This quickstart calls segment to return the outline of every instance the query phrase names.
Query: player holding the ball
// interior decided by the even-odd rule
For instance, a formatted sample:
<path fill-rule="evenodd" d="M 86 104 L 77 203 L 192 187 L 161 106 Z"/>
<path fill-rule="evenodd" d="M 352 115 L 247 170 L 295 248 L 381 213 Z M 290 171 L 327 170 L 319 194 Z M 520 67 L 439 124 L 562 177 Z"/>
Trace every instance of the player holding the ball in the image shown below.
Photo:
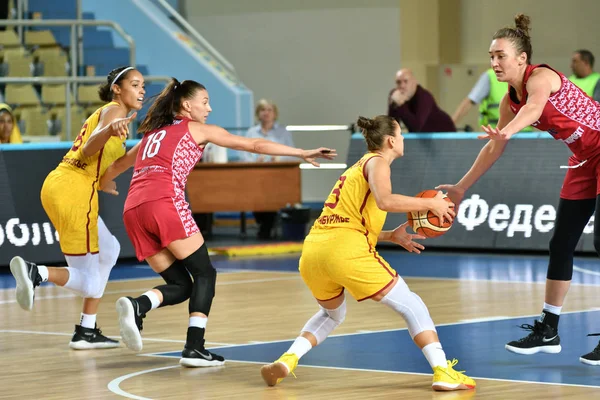
<path fill-rule="evenodd" d="M 433 212 L 429 210 L 425 210 L 423 211 L 411 211 L 407 213 L 408 223 L 417 234 L 431 238 L 440 236 L 446 233 L 452 225 L 452 219 L 441 218 Z M 426 190 L 417 194 L 416 197 L 421 198 L 436 198 L 441 197 L 451 204 L 452 209 L 454 209 L 454 205 L 447 195 L 442 195 L 438 190 Z"/>
<path fill-rule="evenodd" d="M 377 252 L 375 248 L 378 241 L 389 241 L 400 245 L 410 252 L 420 253 L 425 247 L 413 240 L 426 237 L 406 232 L 408 222 L 391 231 L 382 231 L 387 212 L 431 212 L 441 220 L 452 221 L 454 216 L 453 203 L 446 200 L 440 191 L 433 197 L 415 197 L 393 194 L 391 188 L 391 162 L 404 155 L 404 144 L 398 123 L 389 116 L 381 115 L 371 119 L 359 117 L 357 124 L 361 128 L 369 151 L 355 164 L 342 174 L 325 202 L 323 210 L 305 240 L 299 266 L 300 274 L 321 308 L 305 325 L 300 335 L 286 352 L 276 362 L 262 367 L 261 374 L 268 385 L 273 386 L 294 371 L 300 358 L 313 348 L 324 341 L 344 320 L 346 312 L 345 289 L 358 301 L 369 299 L 382 303 L 395 311 L 406 321 L 411 338 L 421 350 L 434 371 L 432 389 L 445 391 L 475 388 L 474 380 L 452 368 L 458 361 L 448 361 L 437 336 L 436 329 L 426 306 L 418 295 L 411 291 L 401 277 Z"/>

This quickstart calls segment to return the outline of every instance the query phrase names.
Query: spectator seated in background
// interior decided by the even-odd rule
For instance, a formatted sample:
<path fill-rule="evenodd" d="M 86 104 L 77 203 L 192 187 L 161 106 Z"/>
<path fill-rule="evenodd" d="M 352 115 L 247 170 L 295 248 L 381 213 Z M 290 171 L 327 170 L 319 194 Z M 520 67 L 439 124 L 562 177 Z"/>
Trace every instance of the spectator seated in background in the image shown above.
<path fill-rule="evenodd" d="M 388 97 L 388 115 L 403 123 L 410 132 L 455 132 L 456 128 L 450 116 L 438 107 L 432 94 L 418 84 L 411 70 L 407 69 L 400 69 L 396 75 L 396 88 L 392 89 Z"/>
<path fill-rule="evenodd" d="M 9 144 L 23 143 L 20 131 L 10 106 L 4 103 L 0 103 L 0 143 L 4 144 L 11 143 Z"/>
<path fill-rule="evenodd" d="M 255 111 L 255 116 L 259 123 L 248 130 L 246 134 L 247 138 L 260 138 L 269 140 L 286 145 L 294 147 L 291 133 L 285 127 L 278 124 L 277 122 L 279 114 L 277 106 L 272 102 L 262 98 L 257 104 Z M 259 225 L 258 237 L 262 239 L 270 239 L 271 237 L 277 214 L 276 212 L 254 212 L 254 216 L 256 221 Z M 298 162 L 298 159 L 293 157 L 276 157 L 244 152 L 241 155 L 241 161 L 250 162 Z"/>
<path fill-rule="evenodd" d="M 573 54 L 571 62 L 571 69 L 573 73 L 568 79 L 585 92 L 589 96 L 600 103 L 600 85 L 597 84 L 600 79 L 600 74 L 593 71 L 595 58 L 591 52 L 587 50 L 576 50 Z"/>
<path fill-rule="evenodd" d="M 499 82 L 494 71 L 490 68 L 482 74 L 466 98 L 464 98 L 457 108 L 452 117 L 454 124 L 458 125 L 459 121 L 468 113 L 475 104 L 479 104 L 479 118 L 478 125 L 475 130 L 480 131 L 482 126 L 486 126 L 490 125 L 494 127 L 497 125 L 499 117 L 499 106 L 503 97 L 508 91 L 508 84 L 505 82 Z M 532 131 L 533 127 L 527 127 L 521 131 Z"/>

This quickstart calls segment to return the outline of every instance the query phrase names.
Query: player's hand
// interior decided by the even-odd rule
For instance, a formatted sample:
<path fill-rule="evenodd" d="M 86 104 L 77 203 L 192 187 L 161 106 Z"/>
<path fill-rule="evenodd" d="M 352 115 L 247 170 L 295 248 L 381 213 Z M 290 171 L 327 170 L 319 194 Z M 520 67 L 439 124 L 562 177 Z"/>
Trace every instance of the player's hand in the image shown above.
<path fill-rule="evenodd" d="M 114 180 L 106 181 L 102 179 L 101 178 L 100 183 L 99 190 L 116 196 L 120 193 L 116 190 L 117 186 L 115 181 Z"/>
<path fill-rule="evenodd" d="M 482 125 L 481 127 L 486 134 L 484 135 L 480 135 L 479 134 L 478 139 L 485 139 L 501 141 L 508 140 L 513 135 L 510 135 L 506 133 L 501 132 L 497 127 L 492 129 L 491 125 L 486 126 L 488 127 Z"/>
<path fill-rule="evenodd" d="M 445 199 L 442 191 L 438 191 L 437 195 L 433 199 L 433 205 L 431 210 L 439 219 L 442 223 L 445 221 L 452 222 L 455 215 L 454 207 L 454 203 Z"/>
<path fill-rule="evenodd" d="M 465 189 L 457 185 L 443 184 L 434 188 L 437 190 L 446 191 L 448 197 L 455 205 L 455 211 L 457 210 L 458 206 L 461 202 L 465 194 Z"/>
<path fill-rule="evenodd" d="M 420 254 L 421 250 L 424 250 L 424 246 L 420 243 L 413 241 L 416 239 L 426 239 L 426 237 L 424 236 L 407 232 L 407 228 L 409 227 L 408 222 L 406 222 L 401 225 L 392 231 L 390 241 L 397 244 L 401 246 L 408 251 L 415 253 Z"/>
<path fill-rule="evenodd" d="M 134 120 L 137 115 L 137 112 L 134 112 L 131 116 L 124 118 L 119 118 L 112 121 L 110 125 L 111 132 L 111 136 L 115 136 L 119 137 L 123 139 L 127 138 L 129 131 L 129 124 Z"/>
<path fill-rule="evenodd" d="M 332 149 L 321 147 L 321 148 L 309 150 L 303 150 L 303 154 L 302 154 L 301 158 L 315 166 L 319 168 L 320 164 L 314 160 L 318 158 L 333 160 L 337 155 L 336 149 Z"/>

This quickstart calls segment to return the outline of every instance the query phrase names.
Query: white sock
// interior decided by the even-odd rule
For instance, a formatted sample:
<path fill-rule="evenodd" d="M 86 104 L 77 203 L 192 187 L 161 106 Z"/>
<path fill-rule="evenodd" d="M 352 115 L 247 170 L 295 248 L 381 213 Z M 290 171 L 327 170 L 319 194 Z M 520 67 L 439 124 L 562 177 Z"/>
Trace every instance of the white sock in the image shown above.
<path fill-rule="evenodd" d="M 81 313 L 81 320 L 80 325 L 85 328 L 93 329 L 95 328 L 96 320 L 96 314 L 91 315 L 89 314 Z"/>
<path fill-rule="evenodd" d="M 41 276 L 42 280 L 42 282 L 47 282 L 48 280 L 49 274 L 48 269 L 46 266 L 42 265 L 37 265 L 39 275 Z"/>
<path fill-rule="evenodd" d="M 562 306 L 555 306 L 545 303 L 544 302 L 543 310 L 545 310 L 551 313 L 556 315 L 560 315 L 562 308 Z"/>
<path fill-rule="evenodd" d="M 287 352 L 288 353 L 292 353 L 296 355 L 299 359 L 312 349 L 312 345 L 309 340 L 304 337 L 300 336 L 295 339 L 295 340 Z"/>
<path fill-rule="evenodd" d="M 151 290 L 146 292 L 142 295 L 144 295 L 149 298 L 149 299 L 151 303 L 151 310 L 158 308 L 160 305 L 160 301 L 157 294 L 153 291 Z"/>
<path fill-rule="evenodd" d="M 438 342 L 434 342 L 429 344 L 422 348 L 422 351 L 427 360 L 432 368 L 432 369 L 437 366 L 444 368 L 448 367 L 447 366 L 447 361 L 445 353 L 441 345 L 442 344 Z"/>
<path fill-rule="evenodd" d="M 194 317 L 190 317 L 189 320 L 189 327 L 193 327 L 204 328 L 205 330 L 207 323 L 207 317 L 200 317 L 196 316 Z"/>

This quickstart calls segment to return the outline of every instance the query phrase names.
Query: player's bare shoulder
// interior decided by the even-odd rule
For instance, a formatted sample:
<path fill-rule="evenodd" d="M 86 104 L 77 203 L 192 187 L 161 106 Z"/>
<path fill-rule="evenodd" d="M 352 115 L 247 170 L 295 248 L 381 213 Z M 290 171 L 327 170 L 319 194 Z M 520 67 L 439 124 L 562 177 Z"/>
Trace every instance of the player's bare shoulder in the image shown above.
<path fill-rule="evenodd" d="M 540 79 L 548 81 L 551 85 L 551 89 L 552 93 L 554 93 L 560 90 L 562 83 L 561 77 L 559 73 L 549 68 L 540 67 L 533 70 L 530 77 L 529 82 L 534 82 Z"/>

